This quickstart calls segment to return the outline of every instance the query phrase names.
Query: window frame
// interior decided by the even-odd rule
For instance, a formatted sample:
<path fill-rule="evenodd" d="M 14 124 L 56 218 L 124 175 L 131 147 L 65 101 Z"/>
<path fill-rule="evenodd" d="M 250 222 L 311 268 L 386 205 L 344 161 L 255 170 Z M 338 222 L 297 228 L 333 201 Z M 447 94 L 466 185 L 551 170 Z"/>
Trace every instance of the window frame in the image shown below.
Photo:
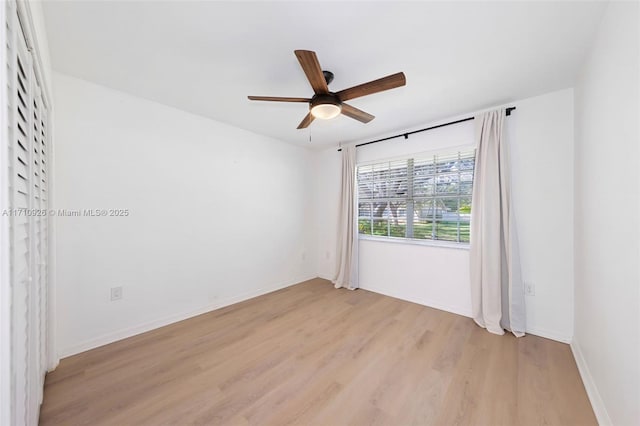
<path fill-rule="evenodd" d="M 445 198 L 455 198 L 460 204 L 460 199 L 467 197 L 472 199 L 473 193 L 473 178 L 471 182 L 471 190 L 469 194 L 461 194 L 459 188 L 457 194 L 445 194 L 438 196 L 435 189 L 432 195 L 427 196 L 423 195 L 413 196 L 413 186 L 415 160 L 422 161 L 430 157 L 438 156 L 443 157 L 471 151 L 474 153 L 474 162 L 473 175 L 475 175 L 475 162 L 477 153 L 475 144 L 468 144 L 464 145 L 453 146 L 394 157 L 380 158 L 357 163 L 355 181 L 357 190 L 355 204 L 357 215 L 355 219 L 358 230 L 358 239 L 360 240 L 399 244 L 430 246 L 466 250 L 470 248 L 470 241 L 454 241 L 437 239 L 429 238 L 423 238 L 390 236 L 389 229 L 386 235 L 363 234 L 359 232 L 360 212 L 360 190 L 358 173 L 361 167 L 404 161 L 408 165 L 406 194 L 403 198 L 395 197 L 386 197 L 367 199 L 361 202 L 388 201 L 386 202 L 400 201 L 406 205 L 406 230 L 412 229 L 413 220 L 408 217 L 413 218 L 413 209 L 416 202 L 425 201 L 434 201 Z M 458 240 L 460 233 L 460 222 L 458 218 Z M 472 225 L 469 224 L 469 232 Z"/>

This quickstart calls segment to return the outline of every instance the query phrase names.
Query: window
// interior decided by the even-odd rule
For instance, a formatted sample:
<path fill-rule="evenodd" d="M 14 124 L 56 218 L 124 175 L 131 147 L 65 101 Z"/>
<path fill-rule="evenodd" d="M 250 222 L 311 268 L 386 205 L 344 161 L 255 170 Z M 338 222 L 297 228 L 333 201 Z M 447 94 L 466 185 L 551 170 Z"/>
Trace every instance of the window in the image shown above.
<path fill-rule="evenodd" d="M 469 243 L 472 186 L 475 161 L 475 150 L 470 150 L 382 162 L 358 166 L 357 173 L 358 197 L 358 225 L 360 234 L 392 238 L 404 238 L 420 240 L 440 240 L 461 243 Z"/>

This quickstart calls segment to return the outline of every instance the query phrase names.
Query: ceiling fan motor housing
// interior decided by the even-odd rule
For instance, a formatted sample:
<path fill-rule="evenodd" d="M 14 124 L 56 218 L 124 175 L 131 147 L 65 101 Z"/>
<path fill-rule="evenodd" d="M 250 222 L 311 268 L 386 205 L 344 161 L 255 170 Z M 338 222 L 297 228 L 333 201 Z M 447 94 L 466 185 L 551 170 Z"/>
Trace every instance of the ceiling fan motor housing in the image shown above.
<path fill-rule="evenodd" d="M 310 103 L 310 107 L 312 108 L 317 105 L 324 104 L 332 104 L 338 106 L 342 105 L 339 99 L 333 92 L 328 94 L 317 94 L 313 96 Z"/>

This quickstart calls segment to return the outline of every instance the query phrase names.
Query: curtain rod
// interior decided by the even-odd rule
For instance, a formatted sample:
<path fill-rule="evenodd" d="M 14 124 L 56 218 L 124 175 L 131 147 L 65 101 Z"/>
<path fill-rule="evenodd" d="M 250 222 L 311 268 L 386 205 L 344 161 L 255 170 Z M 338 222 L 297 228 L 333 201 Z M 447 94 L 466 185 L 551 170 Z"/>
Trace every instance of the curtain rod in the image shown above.
<path fill-rule="evenodd" d="M 429 127 L 388 137 L 355 145 L 357 147 L 359 147 L 396 138 L 401 137 L 408 139 L 408 136 L 413 134 L 435 129 L 438 128 L 469 121 L 474 119 L 474 117 L 468 117 L 462 119 Z M 506 116 L 510 116 L 512 111 L 516 109 L 516 107 L 509 107 L 505 109 L 506 113 Z M 338 148 L 338 152 L 342 151 L 342 148 Z"/>

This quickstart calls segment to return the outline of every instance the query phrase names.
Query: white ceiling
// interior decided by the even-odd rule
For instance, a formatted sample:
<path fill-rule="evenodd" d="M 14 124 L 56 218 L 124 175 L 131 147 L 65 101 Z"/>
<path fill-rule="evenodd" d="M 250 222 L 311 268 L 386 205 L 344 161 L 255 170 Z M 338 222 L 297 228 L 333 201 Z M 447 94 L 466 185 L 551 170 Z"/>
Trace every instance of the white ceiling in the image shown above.
<path fill-rule="evenodd" d="M 319 147 L 338 142 L 360 141 L 396 131 L 402 131 L 440 119 L 571 86 L 605 7 L 603 2 L 209 2 L 161 1 L 143 2 L 117 2 L 73 1 L 44 3 L 44 11 L 53 65 L 55 70 L 284 141 L 309 146 Z M 406 74 L 408 86 L 350 101 L 352 105 L 377 116 L 369 125 L 342 116 L 330 121 L 317 120 L 306 130 L 295 129 L 308 110 L 306 105 L 247 101 L 246 95 L 310 97 L 312 91 L 293 52 L 296 48 L 316 51 L 323 69 L 331 70 L 336 76 L 330 88 L 335 91 L 400 71 Z"/>

